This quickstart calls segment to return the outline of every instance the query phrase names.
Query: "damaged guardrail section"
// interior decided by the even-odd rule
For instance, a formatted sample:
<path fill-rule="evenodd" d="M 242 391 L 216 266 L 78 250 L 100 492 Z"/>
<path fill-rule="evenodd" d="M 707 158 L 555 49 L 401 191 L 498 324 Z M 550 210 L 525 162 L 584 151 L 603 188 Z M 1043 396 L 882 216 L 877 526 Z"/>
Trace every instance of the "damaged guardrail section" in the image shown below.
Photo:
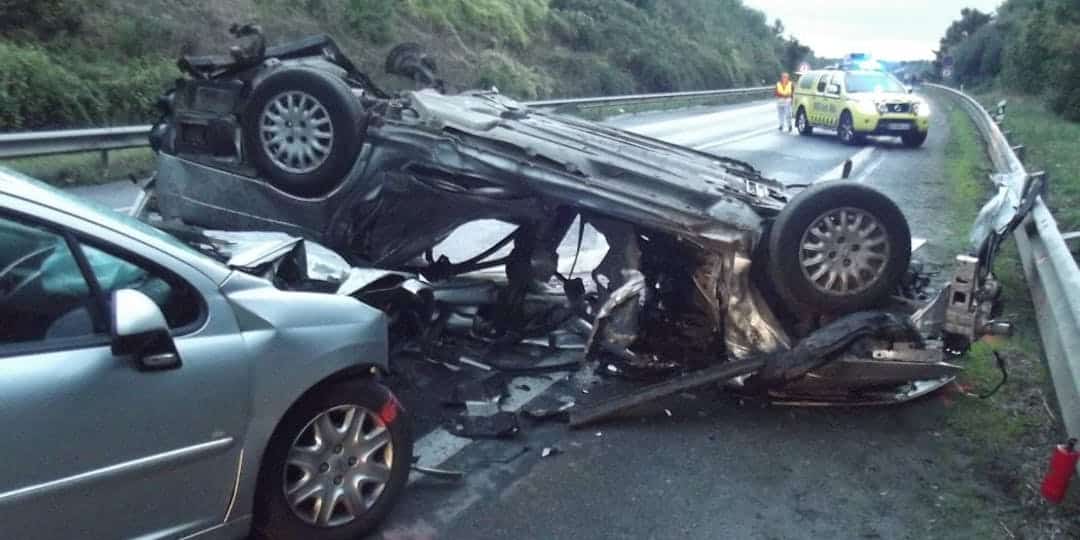
<path fill-rule="evenodd" d="M 107 161 L 107 151 L 148 146 L 148 138 L 152 125 L 137 125 L 90 129 L 21 132 L 0 134 L 0 159 L 4 159 L 62 154 L 101 151 L 103 161 Z M 604 107 L 624 105 L 645 105 L 655 103 L 685 101 L 688 105 L 695 101 L 714 98 L 769 96 L 772 87 L 743 88 L 685 92 L 611 96 L 522 102 L 525 106 L 549 109 L 569 113 Z"/>
<path fill-rule="evenodd" d="M 1080 436 L 1080 271 L 1050 211 L 1040 197 L 1035 200 L 1030 215 L 1014 233 L 1036 313 L 1038 326 L 1066 430 L 1070 437 Z M 1021 193 L 1024 183 L 1034 181 L 1045 182 L 1045 173 L 1027 173 L 1021 158 L 998 124 L 1004 120 L 1004 104 L 999 104 L 994 118 L 973 98 L 962 92 L 940 85 L 926 85 L 953 95 L 960 101 L 973 119 L 985 140 L 999 180 L 1011 183 L 1016 193 Z"/>

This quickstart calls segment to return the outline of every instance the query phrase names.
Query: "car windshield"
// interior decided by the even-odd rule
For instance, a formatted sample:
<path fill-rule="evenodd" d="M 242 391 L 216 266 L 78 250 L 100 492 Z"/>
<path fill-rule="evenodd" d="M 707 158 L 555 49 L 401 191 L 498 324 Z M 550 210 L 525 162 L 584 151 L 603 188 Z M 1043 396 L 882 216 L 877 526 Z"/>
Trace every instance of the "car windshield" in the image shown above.
<path fill-rule="evenodd" d="M 845 82 L 848 93 L 886 92 L 889 93 L 902 93 L 906 91 L 902 84 L 893 77 L 885 73 L 860 72 L 856 73 L 847 73 L 845 77 Z"/>
<path fill-rule="evenodd" d="M 205 257 L 205 255 L 171 235 L 126 214 L 98 204 L 88 198 L 76 197 L 32 178 L 11 170 L 0 167 L 0 190 L 4 190 L 8 185 L 12 186 L 12 191 L 18 196 L 48 204 L 50 199 L 61 199 L 67 204 L 76 207 L 78 214 L 103 224 L 118 231 L 134 230 L 140 233 L 163 241 L 178 250 Z"/>

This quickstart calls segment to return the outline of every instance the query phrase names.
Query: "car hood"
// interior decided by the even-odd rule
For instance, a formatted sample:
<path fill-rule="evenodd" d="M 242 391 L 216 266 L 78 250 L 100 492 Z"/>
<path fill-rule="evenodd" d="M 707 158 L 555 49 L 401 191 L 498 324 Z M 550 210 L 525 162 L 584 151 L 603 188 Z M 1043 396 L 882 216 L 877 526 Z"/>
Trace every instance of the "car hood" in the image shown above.
<path fill-rule="evenodd" d="M 921 99 L 911 94 L 899 92 L 866 92 L 860 93 L 850 94 L 855 100 L 863 100 L 879 102 L 900 103 L 910 103 L 921 102 Z"/>

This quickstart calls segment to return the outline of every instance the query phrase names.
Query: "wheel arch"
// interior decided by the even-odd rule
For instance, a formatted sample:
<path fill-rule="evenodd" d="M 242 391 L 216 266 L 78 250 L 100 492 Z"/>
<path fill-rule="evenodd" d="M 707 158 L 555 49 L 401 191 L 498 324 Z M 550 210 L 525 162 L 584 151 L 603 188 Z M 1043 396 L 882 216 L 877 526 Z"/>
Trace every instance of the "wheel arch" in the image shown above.
<path fill-rule="evenodd" d="M 236 492 L 230 506 L 232 510 L 227 517 L 231 521 L 239 519 L 250 519 L 253 514 L 256 494 L 259 488 L 259 478 L 263 459 L 269 447 L 285 419 L 307 398 L 330 386 L 352 380 L 368 380 L 378 382 L 385 373 L 387 368 L 373 361 L 363 361 L 340 369 L 327 375 L 296 395 L 288 406 L 282 409 L 272 420 L 272 428 L 264 431 L 264 436 L 258 437 L 253 433 L 254 429 L 250 429 L 245 444 L 243 462 L 239 474 Z M 255 437 L 260 439 L 256 444 Z"/>

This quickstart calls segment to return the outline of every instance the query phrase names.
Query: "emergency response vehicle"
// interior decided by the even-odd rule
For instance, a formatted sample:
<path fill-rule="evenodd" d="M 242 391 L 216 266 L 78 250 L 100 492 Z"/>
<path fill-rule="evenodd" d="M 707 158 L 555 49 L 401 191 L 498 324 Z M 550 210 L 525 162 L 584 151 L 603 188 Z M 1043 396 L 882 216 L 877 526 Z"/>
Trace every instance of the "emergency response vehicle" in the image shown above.
<path fill-rule="evenodd" d="M 907 147 L 918 147 L 924 143 L 929 130 L 930 108 L 924 100 L 916 96 L 895 77 L 885 71 L 867 70 L 824 69 L 807 72 L 801 76 L 795 88 L 793 106 L 796 127 L 802 135 L 811 135 L 815 127 L 835 129 L 839 138 L 847 144 L 860 144 L 868 135 L 898 136 Z"/>

